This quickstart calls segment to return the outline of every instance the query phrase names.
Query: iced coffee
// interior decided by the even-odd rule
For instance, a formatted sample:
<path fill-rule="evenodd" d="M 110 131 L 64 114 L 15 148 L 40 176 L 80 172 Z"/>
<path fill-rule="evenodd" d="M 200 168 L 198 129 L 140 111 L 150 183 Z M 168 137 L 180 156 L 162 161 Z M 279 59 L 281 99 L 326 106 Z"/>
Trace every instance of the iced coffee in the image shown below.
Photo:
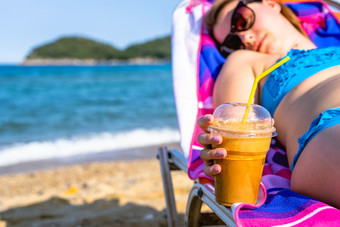
<path fill-rule="evenodd" d="M 263 169 L 266 155 L 269 149 L 272 136 L 276 134 L 273 125 L 273 121 L 268 111 L 259 105 L 251 105 L 249 115 L 246 122 L 242 124 L 242 118 L 246 108 L 246 104 L 236 103 L 228 103 L 220 106 L 214 111 L 215 120 L 214 124 L 208 128 L 210 132 L 220 134 L 223 139 L 222 144 L 214 146 L 214 148 L 221 147 L 227 149 L 227 155 L 225 159 L 218 159 L 213 161 L 222 166 L 222 172 L 215 176 L 215 196 L 218 203 L 226 206 L 230 206 L 234 203 L 240 202 L 254 204 L 256 203 Z"/>

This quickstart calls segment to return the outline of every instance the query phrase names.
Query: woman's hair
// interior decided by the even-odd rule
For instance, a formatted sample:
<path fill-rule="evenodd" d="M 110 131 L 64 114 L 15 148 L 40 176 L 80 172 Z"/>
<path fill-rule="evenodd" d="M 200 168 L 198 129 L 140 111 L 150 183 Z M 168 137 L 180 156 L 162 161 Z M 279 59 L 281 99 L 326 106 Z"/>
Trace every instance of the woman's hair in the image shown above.
<path fill-rule="evenodd" d="M 219 14 L 224 7 L 230 3 L 236 0 L 216 0 L 208 12 L 204 17 L 204 22 L 205 26 L 209 32 L 215 42 L 217 42 L 213 34 L 213 29 L 217 21 L 217 18 Z M 297 17 L 293 12 L 293 11 L 283 4 L 279 2 L 278 3 L 281 7 L 281 12 L 280 12 L 297 30 L 305 36 L 308 37 L 306 33 L 302 28 L 300 25 L 300 21 Z M 252 2 L 262 2 L 262 0 L 251 0 L 249 1 L 245 1 L 249 3 Z"/>

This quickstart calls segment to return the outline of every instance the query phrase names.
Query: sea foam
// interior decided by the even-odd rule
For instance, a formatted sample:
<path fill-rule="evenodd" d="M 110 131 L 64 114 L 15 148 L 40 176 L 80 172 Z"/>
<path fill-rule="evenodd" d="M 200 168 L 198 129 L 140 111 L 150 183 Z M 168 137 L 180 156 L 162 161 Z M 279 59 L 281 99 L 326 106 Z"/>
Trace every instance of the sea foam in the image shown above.
<path fill-rule="evenodd" d="M 36 141 L 27 143 L 15 144 L 0 149 L 0 166 L 3 166 L 28 161 L 33 161 L 66 157 L 83 154 L 107 151 L 112 151 L 120 149 L 142 147 L 166 143 L 179 142 L 179 134 L 178 130 L 167 128 L 161 129 L 135 129 L 131 131 L 119 132 L 115 133 L 109 132 L 105 132 L 96 134 L 92 134 L 70 138 L 62 138 L 51 141 Z"/>

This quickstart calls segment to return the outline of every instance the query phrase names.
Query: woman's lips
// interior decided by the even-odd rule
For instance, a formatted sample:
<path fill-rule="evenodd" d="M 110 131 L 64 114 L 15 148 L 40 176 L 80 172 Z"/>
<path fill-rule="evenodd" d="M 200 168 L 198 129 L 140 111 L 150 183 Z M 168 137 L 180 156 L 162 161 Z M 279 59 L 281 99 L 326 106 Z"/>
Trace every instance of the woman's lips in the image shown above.
<path fill-rule="evenodd" d="M 262 52 L 263 47 L 262 49 L 263 45 L 263 44 L 265 40 L 265 36 L 263 36 L 261 40 L 260 38 L 260 42 L 259 42 L 256 47 L 256 51 L 261 52 Z"/>

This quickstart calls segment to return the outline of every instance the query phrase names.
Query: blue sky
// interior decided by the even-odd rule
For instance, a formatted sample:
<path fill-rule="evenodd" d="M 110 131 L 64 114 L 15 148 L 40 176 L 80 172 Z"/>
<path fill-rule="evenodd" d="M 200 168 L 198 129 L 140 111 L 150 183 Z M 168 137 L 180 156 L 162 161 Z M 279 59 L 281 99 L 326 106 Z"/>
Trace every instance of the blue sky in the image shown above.
<path fill-rule="evenodd" d="M 45 43 L 53 41 L 61 37 L 79 35 L 99 41 L 107 43 L 121 49 L 123 49 L 132 44 L 138 43 L 171 34 L 171 23 L 173 10 L 182 0 L 119 0 L 13 0 L 1 0 L 0 26 L 1 30 L 0 41 L 0 63 L 16 63 L 21 62 L 30 51 L 35 47 Z"/>

